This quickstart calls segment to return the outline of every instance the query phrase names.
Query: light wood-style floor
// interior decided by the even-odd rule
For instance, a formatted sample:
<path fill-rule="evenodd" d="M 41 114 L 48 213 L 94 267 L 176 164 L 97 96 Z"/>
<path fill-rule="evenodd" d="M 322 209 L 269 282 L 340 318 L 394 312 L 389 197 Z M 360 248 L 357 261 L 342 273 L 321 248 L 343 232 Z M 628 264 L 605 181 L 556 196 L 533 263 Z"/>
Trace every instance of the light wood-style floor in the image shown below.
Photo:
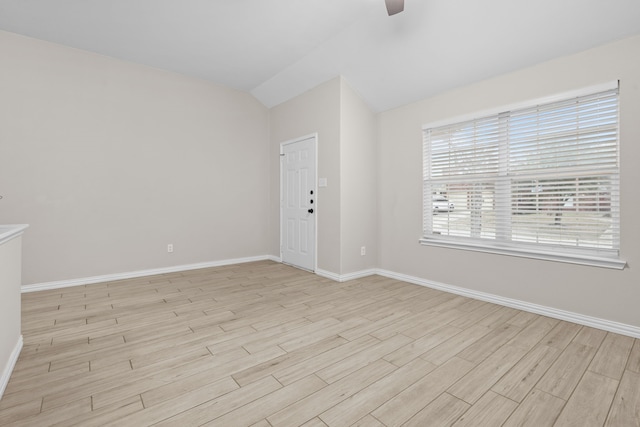
<path fill-rule="evenodd" d="M 172 425 L 177 426 L 472 426 L 640 426 L 640 340 L 450 294 L 378 276 L 338 283 L 280 264 L 266 261 L 33 293 L 23 294 L 23 332 L 25 345 L 0 405 L 0 425 L 39 426 L 51 425 L 120 426 Z"/>

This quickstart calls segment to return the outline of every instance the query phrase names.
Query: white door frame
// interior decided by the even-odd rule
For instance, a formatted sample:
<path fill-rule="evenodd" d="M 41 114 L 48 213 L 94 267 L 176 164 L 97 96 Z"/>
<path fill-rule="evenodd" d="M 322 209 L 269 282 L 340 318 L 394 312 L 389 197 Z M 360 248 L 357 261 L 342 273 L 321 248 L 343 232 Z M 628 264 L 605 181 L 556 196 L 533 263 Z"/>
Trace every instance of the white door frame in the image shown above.
<path fill-rule="evenodd" d="M 280 157 L 280 218 L 279 222 L 280 232 L 280 260 L 283 261 L 284 229 L 283 230 L 284 208 L 283 204 L 284 198 L 284 181 L 283 177 L 284 169 L 283 165 L 284 155 L 284 146 L 290 144 L 304 141 L 309 139 L 313 139 L 313 148 L 315 160 L 315 175 L 313 183 L 314 199 L 314 208 L 313 220 L 314 224 L 313 247 L 314 251 L 312 272 L 315 272 L 317 268 L 317 260 L 318 254 L 317 247 L 318 225 L 317 217 L 319 200 L 318 187 L 318 133 L 313 133 L 304 136 L 288 140 L 280 143 L 279 153 Z"/>

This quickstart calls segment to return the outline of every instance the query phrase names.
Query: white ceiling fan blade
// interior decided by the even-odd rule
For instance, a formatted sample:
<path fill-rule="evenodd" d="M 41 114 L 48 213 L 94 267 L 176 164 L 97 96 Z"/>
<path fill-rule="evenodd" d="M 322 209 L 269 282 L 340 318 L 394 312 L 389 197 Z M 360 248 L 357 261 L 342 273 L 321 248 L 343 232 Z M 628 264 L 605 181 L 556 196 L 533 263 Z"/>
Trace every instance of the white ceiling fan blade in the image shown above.
<path fill-rule="evenodd" d="M 385 0 L 386 6 L 388 13 L 389 16 L 391 16 L 398 13 L 403 11 L 404 9 L 404 0 Z"/>

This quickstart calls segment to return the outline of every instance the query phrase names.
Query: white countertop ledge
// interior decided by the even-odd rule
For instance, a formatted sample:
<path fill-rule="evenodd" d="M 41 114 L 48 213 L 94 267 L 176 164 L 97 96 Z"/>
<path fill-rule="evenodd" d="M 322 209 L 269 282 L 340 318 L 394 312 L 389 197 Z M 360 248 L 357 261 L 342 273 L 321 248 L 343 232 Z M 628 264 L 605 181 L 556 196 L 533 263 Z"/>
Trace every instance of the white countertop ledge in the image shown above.
<path fill-rule="evenodd" d="M 29 225 L 27 224 L 14 224 L 6 225 L 0 224 L 0 245 L 22 234 Z"/>

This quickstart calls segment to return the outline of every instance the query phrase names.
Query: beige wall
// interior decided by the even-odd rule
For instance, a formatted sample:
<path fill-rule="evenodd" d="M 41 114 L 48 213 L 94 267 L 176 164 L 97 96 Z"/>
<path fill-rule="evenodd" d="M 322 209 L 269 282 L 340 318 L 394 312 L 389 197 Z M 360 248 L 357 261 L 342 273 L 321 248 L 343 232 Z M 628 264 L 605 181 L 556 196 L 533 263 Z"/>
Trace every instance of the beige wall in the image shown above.
<path fill-rule="evenodd" d="M 12 354 L 19 342 L 21 331 L 21 314 L 20 310 L 21 304 L 20 288 L 21 282 L 21 241 L 22 237 L 18 236 L 0 245 L 0 375 L 4 381 L 5 379 L 4 375 L 10 375 L 8 370 Z M 0 389 L 0 398 L 3 390 Z"/>
<path fill-rule="evenodd" d="M 447 284 L 640 327 L 640 269 L 640 226 L 637 219 L 640 208 L 640 192 L 637 187 L 640 182 L 640 57 L 640 36 L 566 57 L 456 90 L 380 114 L 379 156 L 380 268 Z M 418 244 L 422 226 L 422 177 L 421 126 L 427 123 L 576 89 L 620 78 L 621 174 L 621 258 L 628 260 L 628 267 L 622 271 L 424 246 Z"/>
<path fill-rule="evenodd" d="M 340 150 L 341 180 L 341 236 L 340 240 L 341 256 L 341 274 L 347 274 L 377 267 L 377 226 L 378 222 L 377 211 L 377 155 L 376 116 L 344 79 L 341 79 L 341 94 L 340 121 L 341 125 Z M 366 256 L 361 256 L 360 248 L 366 246 Z"/>
<path fill-rule="evenodd" d="M 268 110 L 247 94 L 191 78 L 0 31 L 0 195 L 0 223 L 27 223 L 31 226 L 24 238 L 24 284 L 28 284 L 267 254 L 268 250 L 267 216 L 263 210 L 269 204 Z M 167 254 L 167 243 L 174 243 L 175 253 Z"/>

